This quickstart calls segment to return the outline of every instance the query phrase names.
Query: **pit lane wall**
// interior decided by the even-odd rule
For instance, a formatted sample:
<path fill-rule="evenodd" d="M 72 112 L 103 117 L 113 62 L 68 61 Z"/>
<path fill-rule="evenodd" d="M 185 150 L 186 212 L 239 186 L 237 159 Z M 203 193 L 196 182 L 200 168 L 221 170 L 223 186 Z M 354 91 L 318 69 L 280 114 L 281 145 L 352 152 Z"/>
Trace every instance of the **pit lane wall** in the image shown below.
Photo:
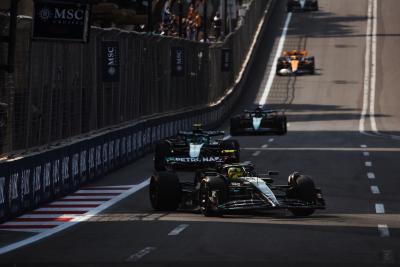
<path fill-rule="evenodd" d="M 52 200 L 73 192 L 81 186 L 101 177 L 110 172 L 134 161 L 152 150 L 153 144 L 159 140 L 173 135 L 182 130 L 189 130 L 194 123 L 201 123 L 210 127 L 216 126 L 226 118 L 242 93 L 242 86 L 251 68 L 255 52 L 249 53 L 244 58 L 242 66 L 238 68 L 233 86 L 219 92 L 220 98 L 212 103 L 195 108 L 185 109 L 167 113 L 144 116 L 140 119 L 125 125 L 93 133 L 62 143 L 50 145 L 44 150 L 4 160 L 0 163 L 0 221 L 4 221 Z M 276 0 L 270 0 L 267 4 L 256 29 L 249 29 L 249 25 L 241 25 L 233 35 L 227 37 L 225 43 L 208 48 L 210 53 L 221 54 L 221 48 L 233 47 L 235 38 L 243 38 L 249 31 L 261 33 L 265 27 L 275 4 Z M 252 52 L 258 49 L 258 34 L 255 34 L 248 46 L 253 46 Z M 218 77 L 211 77 L 211 82 L 220 83 Z M 249 7 L 249 12 L 257 6 L 253 5 Z"/>

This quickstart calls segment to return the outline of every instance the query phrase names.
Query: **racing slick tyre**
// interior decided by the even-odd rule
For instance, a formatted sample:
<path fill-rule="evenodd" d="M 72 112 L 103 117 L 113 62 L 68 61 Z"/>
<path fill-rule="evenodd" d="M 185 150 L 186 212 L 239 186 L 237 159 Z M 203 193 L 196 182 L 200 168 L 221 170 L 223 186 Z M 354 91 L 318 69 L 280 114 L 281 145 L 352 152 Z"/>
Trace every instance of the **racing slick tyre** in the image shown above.
<path fill-rule="evenodd" d="M 224 162 L 227 163 L 236 163 L 240 161 L 240 146 L 237 140 L 223 140 L 221 144 L 221 149 L 224 150 L 235 150 L 235 158 L 233 159 L 234 158 L 229 159 L 229 162 Z"/>
<path fill-rule="evenodd" d="M 166 169 L 166 158 L 170 153 L 170 144 L 164 141 L 161 141 L 156 144 L 154 155 L 154 169 L 157 171 L 165 171 Z"/>
<path fill-rule="evenodd" d="M 311 67 L 310 71 L 310 74 L 314 75 L 315 73 L 315 60 L 314 56 L 313 56 L 309 58 L 312 63 L 311 64 L 310 69 Z"/>
<path fill-rule="evenodd" d="M 230 124 L 230 134 L 233 136 L 235 136 L 239 134 L 238 128 L 239 130 L 240 128 L 240 123 L 241 119 L 240 116 L 236 116 L 232 118 L 231 117 Z"/>
<path fill-rule="evenodd" d="M 315 185 L 311 177 L 303 175 L 293 175 L 293 179 L 289 178 L 289 187 L 290 185 L 289 194 L 290 196 L 294 197 L 306 202 L 315 203 L 317 190 L 316 191 Z M 289 209 L 293 215 L 298 216 L 308 216 L 314 213 L 315 209 L 311 208 L 292 208 L 294 209 Z"/>
<path fill-rule="evenodd" d="M 278 116 L 278 121 L 277 123 L 279 128 L 278 133 L 279 135 L 283 135 L 287 133 L 287 123 L 286 116 L 280 116 L 279 118 Z"/>
<path fill-rule="evenodd" d="M 181 188 L 179 180 L 176 174 L 172 172 L 165 172 L 160 172 L 152 176 L 151 179 L 149 189 L 149 193 L 151 204 L 154 210 L 161 211 L 173 211 L 177 209 L 181 200 Z"/>
<path fill-rule="evenodd" d="M 217 206 L 223 203 L 227 201 L 227 187 L 222 177 L 214 176 L 207 176 L 202 180 L 200 184 L 199 197 L 200 210 L 204 216 L 209 217 L 222 216 L 222 210 Z"/>

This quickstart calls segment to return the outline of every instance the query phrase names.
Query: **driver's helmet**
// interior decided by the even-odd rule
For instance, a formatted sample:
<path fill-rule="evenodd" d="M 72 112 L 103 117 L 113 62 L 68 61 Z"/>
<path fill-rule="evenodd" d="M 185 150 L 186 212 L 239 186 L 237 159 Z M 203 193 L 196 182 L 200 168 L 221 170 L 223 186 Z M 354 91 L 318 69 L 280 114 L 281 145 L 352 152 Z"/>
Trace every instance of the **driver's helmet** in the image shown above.
<path fill-rule="evenodd" d="M 238 179 L 239 177 L 243 177 L 245 175 L 244 170 L 240 167 L 229 167 L 228 170 L 228 178 L 231 179 Z"/>
<path fill-rule="evenodd" d="M 297 56 L 295 55 L 293 55 L 291 56 L 290 57 L 291 60 L 296 60 L 297 58 Z"/>
<path fill-rule="evenodd" d="M 192 137 L 190 141 L 190 143 L 199 144 L 200 144 L 204 142 L 204 138 L 201 136 L 194 136 L 196 135 L 192 136 Z"/>
<path fill-rule="evenodd" d="M 263 109 L 261 107 L 257 107 L 255 110 L 255 113 L 256 117 L 260 117 L 262 115 Z"/>

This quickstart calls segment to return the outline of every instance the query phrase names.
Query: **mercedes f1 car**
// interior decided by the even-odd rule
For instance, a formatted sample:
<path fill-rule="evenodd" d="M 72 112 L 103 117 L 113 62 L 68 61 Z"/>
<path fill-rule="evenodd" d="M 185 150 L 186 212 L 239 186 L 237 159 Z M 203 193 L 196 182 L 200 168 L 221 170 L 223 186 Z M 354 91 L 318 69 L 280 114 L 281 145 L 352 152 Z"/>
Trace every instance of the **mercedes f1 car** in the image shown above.
<path fill-rule="evenodd" d="M 301 51 L 294 50 L 290 51 L 284 51 L 283 56 L 279 58 L 277 63 L 276 72 L 279 75 L 298 74 L 302 74 L 306 73 L 313 74 L 315 73 L 315 58 L 312 56 L 307 58 L 308 52 L 305 50 Z"/>
<path fill-rule="evenodd" d="M 231 118 L 230 125 L 230 134 L 233 136 L 242 134 L 243 135 L 275 134 L 284 135 L 287 131 L 287 120 L 285 115 L 283 111 L 273 110 L 264 109 L 258 106 L 255 110 L 245 110 L 243 114 L 240 114 Z"/>
<path fill-rule="evenodd" d="M 228 139 L 230 140 L 215 139 L 218 137 L 224 137 L 224 131 L 206 131 L 201 129 L 201 126 L 195 125 L 193 130 L 188 132 L 181 131 L 177 135 L 170 138 L 159 141 L 155 146 L 154 163 L 154 168 L 158 171 L 179 169 L 186 170 L 194 170 L 206 167 L 211 167 L 217 164 L 226 163 L 238 162 L 240 157 L 240 145 L 236 140 Z"/>
<path fill-rule="evenodd" d="M 255 172 L 254 167 L 251 163 L 238 163 L 234 164 L 225 164 L 218 167 L 213 170 L 203 170 L 196 173 L 193 178 L 193 182 L 180 182 L 177 173 L 169 171 L 157 173 L 151 177 L 149 189 L 149 194 L 152 207 L 158 211 L 173 211 L 177 209 L 195 211 L 200 211 L 206 216 L 220 216 L 226 213 L 234 211 L 255 210 L 268 210 L 285 209 L 290 211 L 296 216 L 308 216 L 314 213 L 315 209 L 325 209 L 325 203 L 320 189 L 315 187 L 313 180 L 308 176 L 295 172 L 289 176 L 287 184 L 281 185 L 273 185 L 274 180 L 268 176 L 277 173 L 273 173 L 263 177 Z"/>
<path fill-rule="evenodd" d="M 287 10 L 288 12 L 297 11 L 318 11 L 319 7 L 318 6 L 318 0 L 288 0 L 287 5 Z"/>

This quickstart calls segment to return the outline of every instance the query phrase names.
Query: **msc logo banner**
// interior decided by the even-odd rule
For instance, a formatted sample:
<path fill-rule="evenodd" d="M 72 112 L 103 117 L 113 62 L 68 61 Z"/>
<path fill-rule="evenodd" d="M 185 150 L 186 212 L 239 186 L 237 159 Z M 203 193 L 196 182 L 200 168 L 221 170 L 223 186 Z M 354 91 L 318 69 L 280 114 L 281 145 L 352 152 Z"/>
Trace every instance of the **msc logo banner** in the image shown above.
<path fill-rule="evenodd" d="M 88 40 L 90 5 L 86 4 L 65 1 L 43 0 L 36 0 L 34 4 L 32 39 L 49 40 L 53 40 L 76 41 L 87 42 Z"/>
<path fill-rule="evenodd" d="M 102 78 L 103 82 L 119 82 L 119 65 L 120 67 L 119 61 L 120 57 L 119 52 L 119 43 L 115 41 L 103 41 L 102 44 Z"/>

